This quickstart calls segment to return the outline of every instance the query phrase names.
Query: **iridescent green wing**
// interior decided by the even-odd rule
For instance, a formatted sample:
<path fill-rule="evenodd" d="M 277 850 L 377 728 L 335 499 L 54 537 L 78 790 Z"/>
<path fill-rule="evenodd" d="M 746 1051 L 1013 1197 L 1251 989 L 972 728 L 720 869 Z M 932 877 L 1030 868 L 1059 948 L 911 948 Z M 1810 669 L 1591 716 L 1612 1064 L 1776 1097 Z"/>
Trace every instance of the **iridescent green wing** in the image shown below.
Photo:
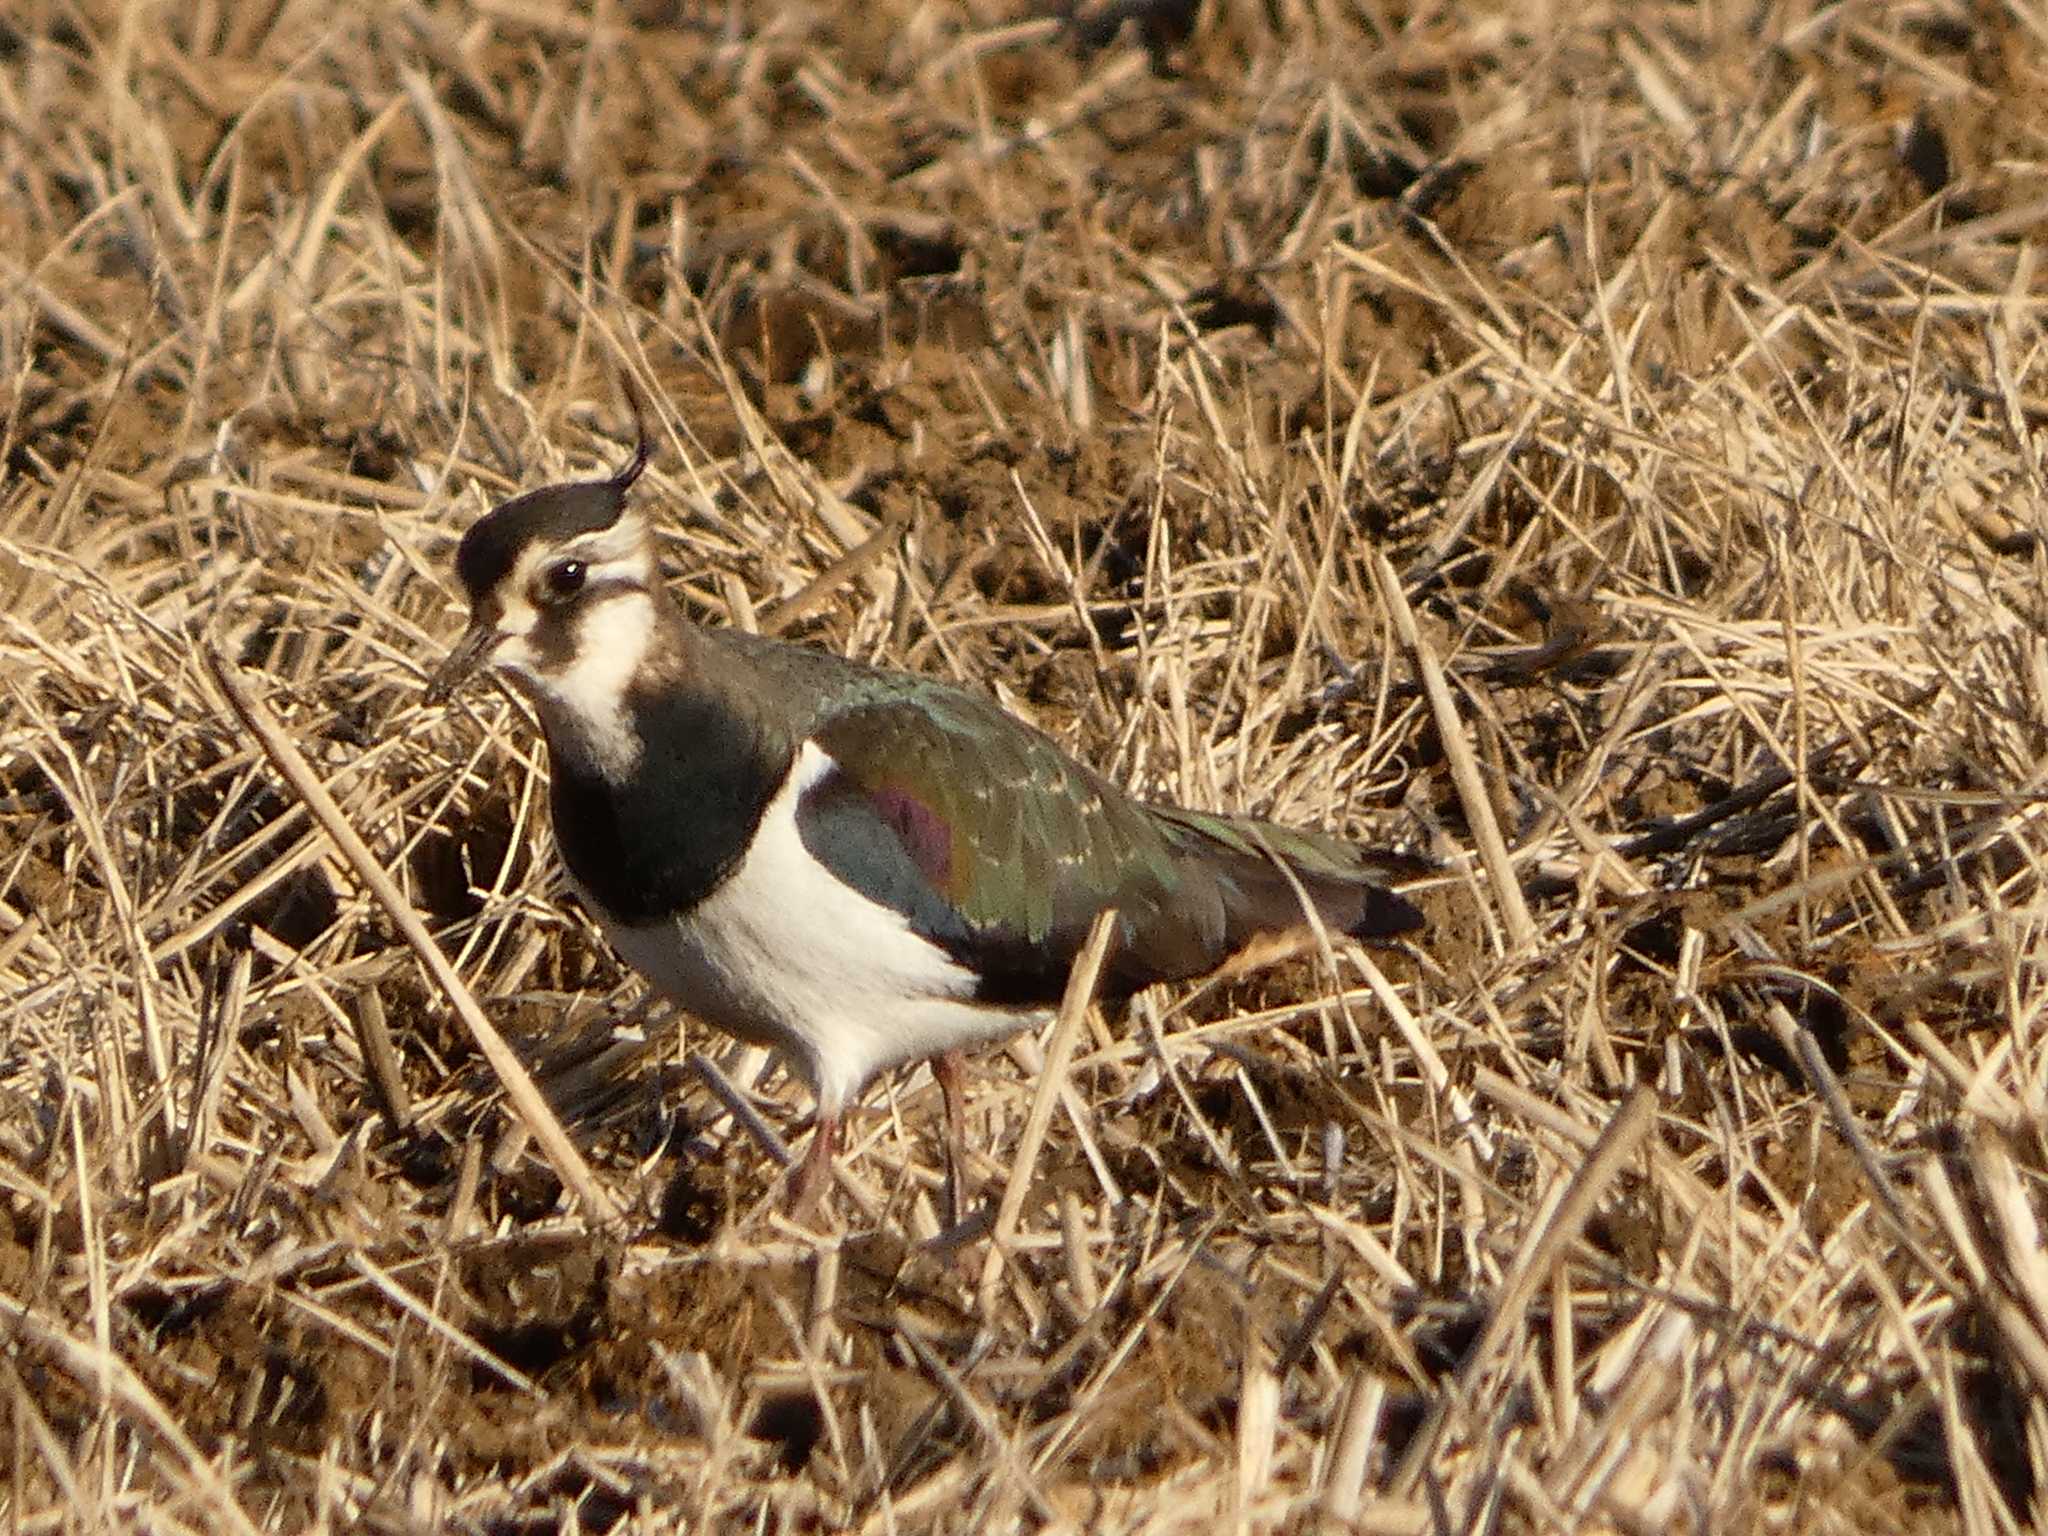
<path fill-rule="evenodd" d="M 837 714 L 814 737 L 837 767 L 805 794 L 798 827 L 808 849 L 839 878 L 893 909 L 983 977 L 982 996 L 1015 1004 L 1055 1002 L 1095 915 L 1110 905 L 1120 910 L 1121 932 L 1106 973 L 1105 992 L 1126 993 L 1154 980 L 1197 974 L 1219 962 L 1228 924 L 1218 884 L 1190 860 L 1176 828 L 1073 760 L 1040 733 L 971 697 L 935 687 L 923 696 L 868 704 Z"/>

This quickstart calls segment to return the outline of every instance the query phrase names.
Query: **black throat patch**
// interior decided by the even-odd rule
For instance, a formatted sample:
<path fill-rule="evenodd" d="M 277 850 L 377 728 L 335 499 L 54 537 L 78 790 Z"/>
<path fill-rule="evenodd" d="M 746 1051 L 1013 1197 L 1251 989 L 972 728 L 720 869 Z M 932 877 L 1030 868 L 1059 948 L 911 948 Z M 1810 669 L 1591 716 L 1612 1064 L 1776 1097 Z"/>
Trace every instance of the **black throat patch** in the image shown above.
<path fill-rule="evenodd" d="M 794 751 L 786 736 L 769 728 L 760 717 L 704 689 L 669 686 L 630 694 L 627 707 L 643 749 L 632 771 L 622 780 L 605 777 L 571 754 L 551 750 L 553 816 L 557 841 L 571 873 L 607 919 L 637 925 L 685 913 L 713 892 L 738 866 L 757 833 L 763 813 L 790 770 Z"/>

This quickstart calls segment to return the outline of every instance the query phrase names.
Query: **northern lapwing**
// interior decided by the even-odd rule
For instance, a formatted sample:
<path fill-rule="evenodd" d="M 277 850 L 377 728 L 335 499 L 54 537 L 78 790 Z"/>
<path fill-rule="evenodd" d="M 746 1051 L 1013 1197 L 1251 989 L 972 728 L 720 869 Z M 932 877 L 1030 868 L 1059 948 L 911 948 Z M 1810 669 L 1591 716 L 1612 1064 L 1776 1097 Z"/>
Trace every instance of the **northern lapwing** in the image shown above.
<path fill-rule="evenodd" d="M 931 1057 L 945 1093 L 956 1219 L 961 1185 L 960 1051 L 1031 1028 L 1049 1018 L 1093 919 L 1112 906 L 1119 915 L 1098 991 L 1107 1000 L 1293 948 L 1311 931 L 1304 900 L 1330 934 L 1382 941 L 1420 926 L 1420 912 L 1385 886 L 1392 862 L 1337 836 L 1137 800 L 988 698 L 954 685 L 688 619 L 662 584 L 650 519 L 627 496 L 649 459 L 646 442 L 612 478 L 546 486 L 502 503 L 466 531 L 455 559 L 472 622 L 429 689 L 442 699 L 481 667 L 493 667 L 531 698 L 548 745 L 553 830 L 573 885 L 621 956 L 663 994 L 729 1035 L 774 1047 L 817 1095 L 816 1130 L 791 1192 L 794 1210 L 809 1212 L 828 1180 L 843 1109 L 878 1072 Z"/>

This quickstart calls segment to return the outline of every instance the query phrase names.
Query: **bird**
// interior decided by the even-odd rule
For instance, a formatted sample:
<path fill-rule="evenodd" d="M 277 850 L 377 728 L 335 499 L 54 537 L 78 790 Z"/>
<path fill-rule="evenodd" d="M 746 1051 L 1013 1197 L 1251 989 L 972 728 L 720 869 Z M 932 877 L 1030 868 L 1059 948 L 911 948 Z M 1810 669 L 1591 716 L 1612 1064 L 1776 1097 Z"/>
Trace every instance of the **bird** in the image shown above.
<path fill-rule="evenodd" d="M 963 1053 L 1037 1026 L 1052 1017 L 1084 938 L 1105 908 L 1117 913 L 1096 996 L 1111 1004 L 1155 983 L 1193 979 L 1300 949 L 1317 931 L 1386 944 L 1423 925 L 1419 908 L 1388 887 L 1398 860 L 1328 833 L 1140 800 L 982 693 L 926 676 L 878 668 L 811 647 L 693 621 L 664 586 L 651 516 L 630 494 L 653 452 L 645 432 L 629 460 L 610 477 L 545 485 L 497 504 L 464 532 L 453 560 L 470 623 L 429 682 L 428 702 L 444 703 L 477 672 L 494 672 L 530 700 L 547 748 L 552 831 L 571 886 L 625 964 L 691 1015 L 740 1040 L 773 1047 L 816 1098 L 812 1140 L 788 1192 L 792 1214 L 811 1216 L 830 1181 L 844 1112 L 879 1073 L 929 1059 L 945 1095 L 951 1216 L 963 1214 Z"/>

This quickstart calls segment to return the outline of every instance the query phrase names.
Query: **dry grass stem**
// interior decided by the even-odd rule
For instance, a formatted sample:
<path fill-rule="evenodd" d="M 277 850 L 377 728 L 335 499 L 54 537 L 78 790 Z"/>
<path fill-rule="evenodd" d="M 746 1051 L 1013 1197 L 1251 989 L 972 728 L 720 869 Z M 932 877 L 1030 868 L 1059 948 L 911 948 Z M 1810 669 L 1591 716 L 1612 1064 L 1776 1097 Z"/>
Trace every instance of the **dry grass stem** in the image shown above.
<path fill-rule="evenodd" d="M 2023 1531 L 2048 1505 L 2048 498 L 2047 31 L 2025 5 L 1348 5 L 1317 0 L 690 6 L 393 0 L 373 8 L 23 0 L 0 10 L 0 1520 L 4 1531 L 762 1532 Z M 782 1214 L 783 1170 L 811 1106 L 787 1072 L 647 1000 L 567 893 L 549 843 L 547 759 L 522 705 L 485 689 L 429 709 L 421 685 L 461 626 L 450 551 L 492 501 L 621 460 L 642 427 L 657 453 L 637 488 L 688 613 L 985 689 L 1138 794 L 1334 830 L 1387 852 L 1430 921 L 1399 948 L 1320 943 L 1281 966 L 1088 1009 L 1084 970 L 1053 1034 L 981 1054 L 963 1083 L 973 1212 L 949 1225 L 938 1081 L 900 1072 L 848 1110 L 831 1237 Z"/>
<path fill-rule="evenodd" d="M 246 688 L 226 661 L 210 648 L 203 653 L 214 680 L 234 710 L 388 916 L 442 990 L 505 1091 L 509 1108 L 542 1148 L 556 1170 L 590 1216 L 597 1221 L 617 1220 L 619 1212 L 535 1085 L 527 1069 L 477 1003 L 459 974 L 452 968 L 413 907 L 347 822 L 343 813 L 272 714 Z"/>
<path fill-rule="evenodd" d="M 981 1308 L 985 1315 L 993 1304 L 994 1296 L 1034 1174 L 1038 1156 L 1064 1086 L 1083 1017 L 1092 1004 L 1102 965 L 1116 930 L 1117 912 L 1110 908 L 1097 915 L 1074 963 L 1051 1034 L 1009 1176 L 1003 1188 L 981 1276 Z"/>

